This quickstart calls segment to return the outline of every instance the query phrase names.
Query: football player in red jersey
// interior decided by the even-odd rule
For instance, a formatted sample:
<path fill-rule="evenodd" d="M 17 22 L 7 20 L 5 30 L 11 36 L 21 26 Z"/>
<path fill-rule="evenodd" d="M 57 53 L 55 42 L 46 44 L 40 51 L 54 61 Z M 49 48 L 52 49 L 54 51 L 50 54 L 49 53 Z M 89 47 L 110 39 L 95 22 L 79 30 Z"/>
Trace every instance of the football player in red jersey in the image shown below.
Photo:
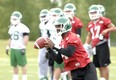
<path fill-rule="evenodd" d="M 74 33 L 70 31 L 72 26 L 71 25 L 70 20 L 68 18 L 64 17 L 62 17 L 58 18 L 54 23 L 55 28 L 56 26 L 57 33 L 61 35 L 62 36 L 62 40 L 60 46 L 61 47 L 57 47 L 53 44 L 51 40 L 45 43 L 47 44 L 46 47 L 50 55 L 56 62 L 60 64 L 60 63 L 64 62 L 64 67 L 65 71 L 70 71 L 71 73 L 72 80 L 98 80 L 97 77 L 96 70 L 94 64 L 91 62 L 89 57 L 84 48 L 80 38 Z"/>
<path fill-rule="evenodd" d="M 64 15 L 70 19 L 72 26 L 72 27 L 71 31 L 79 35 L 80 37 L 81 35 L 81 29 L 83 26 L 83 24 L 81 20 L 75 16 L 76 10 L 76 8 L 74 4 L 72 3 L 68 3 L 64 6 L 64 10 L 62 11 L 64 11 Z"/>
<path fill-rule="evenodd" d="M 91 7 L 90 5 L 89 12 L 88 11 L 89 15 L 91 21 L 88 23 L 87 28 L 88 33 L 85 44 L 90 44 L 91 41 L 92 43 L 92 45 L 94 52 L 95 55 L 93 57 L 93 63 L 95 64 L 96 68 L 99 68 L 100 72 L 100 78 L 101 76 L 100 80 L 109 80 L 109 70 L 108 65 L 111 63 L 110 58 L 110 53 L 108 44 L 109 34 L 111 32 L 116 31 L 116 27 L 115 26 L 111 21 L 109 18 L 103 17 L 101 15 L 100 10 L 98 5 L 92 5 Z"/>

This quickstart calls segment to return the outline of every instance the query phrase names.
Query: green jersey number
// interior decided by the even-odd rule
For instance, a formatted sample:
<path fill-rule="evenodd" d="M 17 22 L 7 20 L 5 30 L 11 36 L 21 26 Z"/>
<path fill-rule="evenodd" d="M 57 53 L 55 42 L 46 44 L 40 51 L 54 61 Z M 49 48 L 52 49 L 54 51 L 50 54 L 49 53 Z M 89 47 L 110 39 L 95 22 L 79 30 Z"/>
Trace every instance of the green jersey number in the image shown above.
<path fill-rule="evenodd" d="M 18 40 L 19 38 L 19 33 L 20 32 L 16 31 L 11 35 L 11 39 L 14 40 Z"/>

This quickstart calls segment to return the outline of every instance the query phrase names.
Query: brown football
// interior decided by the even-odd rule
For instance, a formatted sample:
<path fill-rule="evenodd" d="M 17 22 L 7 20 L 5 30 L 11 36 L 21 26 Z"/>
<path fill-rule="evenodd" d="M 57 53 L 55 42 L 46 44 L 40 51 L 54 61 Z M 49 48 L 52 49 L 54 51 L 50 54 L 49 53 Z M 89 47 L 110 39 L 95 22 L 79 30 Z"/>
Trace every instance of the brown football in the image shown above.
<path fill-rule="evenodd" d="M 34 48 L 36 49 L 40 49 L 45 47 L 45 43 L 47 40 L 47 38 L 45 37 L 40 37 L 38 38 L 37 38 L 34 44 Z"/>

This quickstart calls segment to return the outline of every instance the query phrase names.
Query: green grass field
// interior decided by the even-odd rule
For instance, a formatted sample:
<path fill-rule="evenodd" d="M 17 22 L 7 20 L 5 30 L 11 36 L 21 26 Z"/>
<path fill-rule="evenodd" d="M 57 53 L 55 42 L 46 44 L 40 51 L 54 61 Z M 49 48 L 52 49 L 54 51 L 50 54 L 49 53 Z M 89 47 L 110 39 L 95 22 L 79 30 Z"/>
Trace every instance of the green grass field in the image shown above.
<path fill-rule="evenodd" d="M 38 54 L 38 50 L 33 48 L 33 43 L 35 42 L 29 42 L 27 48 L 27 59 L 28 63 L 27 67 L 28 71 L 27 70 L 28 80 L 38 80 L 38 60 L 37 62 L 38 58 L 37 60 Z M 11 80 L 12 78 L 12 67 L 10 66 L 9 55 L 8 57 L 5 53 L 5 48 L 7 44 L 7 41 L 5 40 L 0 40 L 0 80 Z M 115 77 L 116 71 L 116 47 L 111 47 L 111 58 L 112 64 L 110 66 L 110 80 L 116 80 L 116 75 Z M 18 69 L 20 69 L 19 73 L 19 77 L 20 79 L 18 80 L 21 80 L 21 68 Z M 99 75 L 99 72 L 98 73 Z"/>

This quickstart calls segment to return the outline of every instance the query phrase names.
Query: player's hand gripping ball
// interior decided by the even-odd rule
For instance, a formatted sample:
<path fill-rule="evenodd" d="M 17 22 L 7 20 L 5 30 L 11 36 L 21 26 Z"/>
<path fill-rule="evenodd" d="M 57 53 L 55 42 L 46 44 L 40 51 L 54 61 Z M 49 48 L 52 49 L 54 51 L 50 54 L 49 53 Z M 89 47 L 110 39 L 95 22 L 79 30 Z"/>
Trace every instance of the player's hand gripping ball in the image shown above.
<path fill-rule="evenodd" d="M 44 43 L 46 44 L 45 47 L 48 48 L 53 48 L 55 44 L 53 43 L 51 39 L 47 38 L 47 42 Z"/>
<path fill-rule="evenodd" d="M 34 44 L 34 48 L 36 49 L 40 49 L 45 47 L 47 40 L 47 38 L 45 37 L 41 37 L 37 38 Z"/>

